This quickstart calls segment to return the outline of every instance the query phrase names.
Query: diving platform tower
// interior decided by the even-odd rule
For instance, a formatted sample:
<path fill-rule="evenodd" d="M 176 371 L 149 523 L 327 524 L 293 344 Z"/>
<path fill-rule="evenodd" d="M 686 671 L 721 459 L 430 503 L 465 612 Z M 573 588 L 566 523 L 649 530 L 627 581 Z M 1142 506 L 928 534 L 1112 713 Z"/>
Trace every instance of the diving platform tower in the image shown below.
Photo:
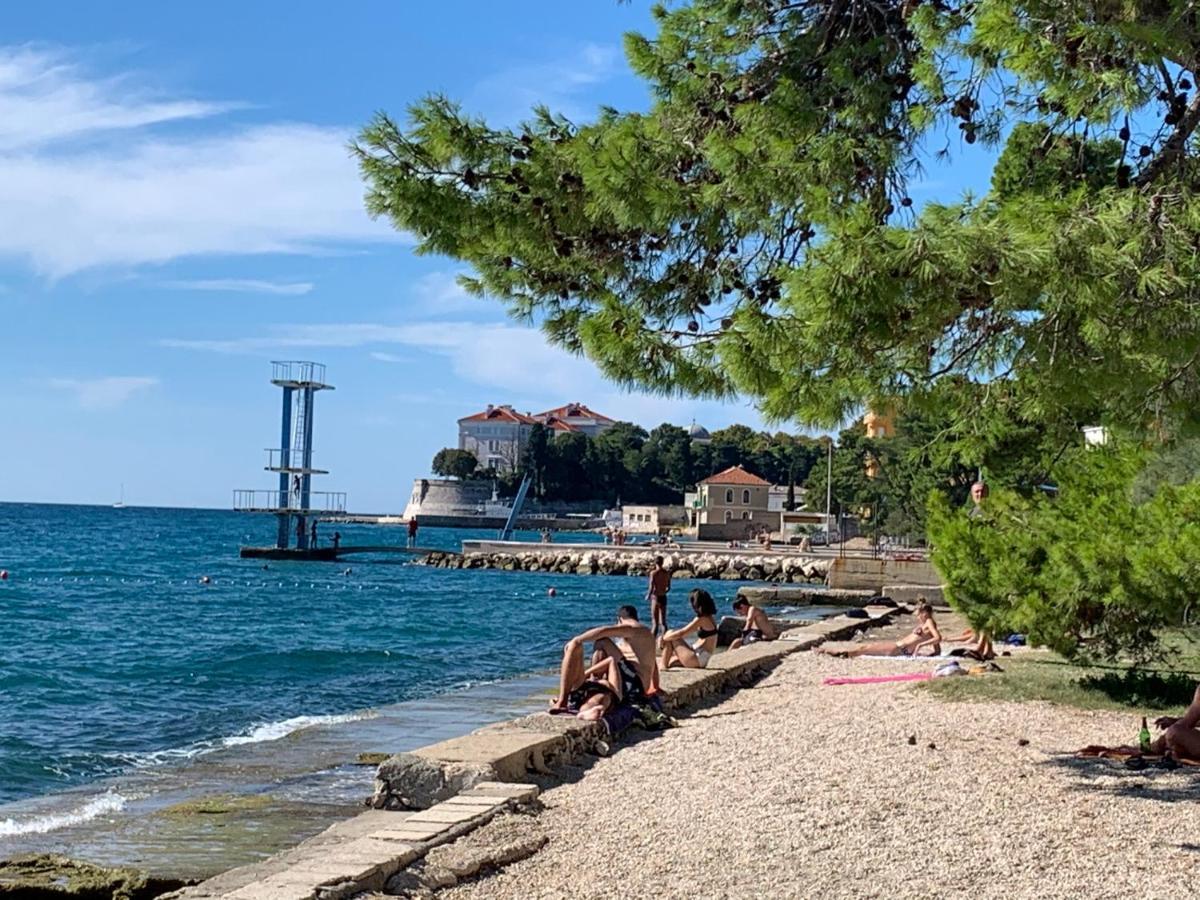
<path fill-rule="evenodd" d="M 311 490 L 311 476 L 328 474 L 327 470 L 313 468 L 314 399 L 318 392 L 334 388 L 325 382 L 325 365 L 307 361 L 273 361 L 271 383 L 282 389 L 280 447 L 267 449 L 268 459 L 264 470 L 278 474 L 278 487 L 274 490 L 234 490 L 234 509 L 238 511 L 273 514 L 278 518 L 277 549 L 286 551 L 294 534 L 296 551 L 310 552 L 310 523 L 324 515 L 345 514 L 345 492 L 315 492 Z"/>

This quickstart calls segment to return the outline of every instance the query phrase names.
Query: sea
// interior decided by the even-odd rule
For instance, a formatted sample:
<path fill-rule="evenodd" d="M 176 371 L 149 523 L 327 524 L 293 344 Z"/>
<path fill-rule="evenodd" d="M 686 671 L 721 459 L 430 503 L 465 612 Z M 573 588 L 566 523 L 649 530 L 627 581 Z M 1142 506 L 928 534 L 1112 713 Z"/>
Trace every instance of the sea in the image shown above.
<path fill-rule="evenodd" d="M 59 852 L 105 864 L 136 865 L 154 872 L 194 878 L 266 856 L 358 811 L 371 790 L 374 767 L 359 763 L 359 754 L 404 751 L 545 707 L 564 640 L 585 628 L 612 621 L 619 603 L 645 604 L 643 578 L 429 568 L 401 556 L 355 557 L 331 563 L 242 560 L 239 545 L 274 543 L 274 518 L 214 510 L 0 503 L 0 611 L 0 859 L 28 852 Z M 404 527 L 324 523 L 321 541 L 340 531 L 343 546 L 404 544 Z M 422 528 L 420 546 L 457 551 L 464 539 L 495 538 L 494 531 Z M 726 610 L 738 582 L 679 582 L 680 599 L 692 585 L 709 589 Z M 599 540 L 590 533 L 555 534 L 555 539 L 575 543 Z M 682 624 L 682 603 L 672 606 L 672 624 Z M 533 532 L 515 538 L 536 542 Z"/>

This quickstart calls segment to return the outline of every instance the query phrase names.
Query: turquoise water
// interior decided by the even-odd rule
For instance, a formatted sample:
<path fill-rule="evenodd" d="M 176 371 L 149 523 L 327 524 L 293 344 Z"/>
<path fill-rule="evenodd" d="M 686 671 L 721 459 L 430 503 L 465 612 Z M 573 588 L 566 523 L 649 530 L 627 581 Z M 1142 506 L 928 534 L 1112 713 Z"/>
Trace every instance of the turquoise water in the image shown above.
<path fill-rule="evenodd" d="M 275 520 L 220 511 L 0 504 L 0 566 L 12 574 L 0 584 L 0 803 L 33 798 L 139 772 L 166 770 L 233 748 L 276 741 L 306 726 L 356 721 L 369 709 L 410 701 L 556 666 L 565 637 L 611 618 L 619 602 L 643 603 L 643 579 L 433 569 L 387 559 L 341 563 L 284 563 L 237 559 L 240 543 L 271 544 Z M 403 543 L 403 528 L 338 525 L 345 545 Z M 492 532 L 423 528 L 420 545 L 457 550 L 462 539 L 494 536 Z M 737 584 L 706 582 L 726 608 Z M 9 834 L 21 833 L 21 821 L 8 818 Z M 684 614 L 678 601 L 671 608 L 673 622 Z M 326 540 L 336 526 L 321 527 Z"/>

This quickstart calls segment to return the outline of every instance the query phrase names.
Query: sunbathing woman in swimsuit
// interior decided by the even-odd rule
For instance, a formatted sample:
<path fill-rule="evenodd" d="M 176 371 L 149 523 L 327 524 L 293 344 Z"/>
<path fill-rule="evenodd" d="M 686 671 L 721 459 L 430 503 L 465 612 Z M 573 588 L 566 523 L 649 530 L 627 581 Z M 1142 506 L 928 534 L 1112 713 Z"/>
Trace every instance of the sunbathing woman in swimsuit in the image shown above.
<path fill-rule="evenodd" d="M 876 656 L 911 656 L 926 655 L 935 656 L 939 654 L 942 637 L 932 614 L 932 606 L 922 598 L 919 602 L 915 612 L 917 624 L 911 633 L 897 640 L 865 643 L 848 650 L 828 650 L 818 647 L 818 652 L 841 657 Z M 920 652 L 926 648 L 930 649 L 927 655 Z"/>
<path fill-rule="evenodd" d="M 695 614 L 694 618 L 684 627 L 667 632 L 662 639 L 662 653 L 659 665 L 660 670 L 672 667 L 705 668 L 717 644 L 718 627 L 715 618 L 716 610 L 715 603 L 707 591 L 696 589 L 689 594 L 689 601 Z M 690 644 L 684 639 L 693 632 L 697 633 L 697 640 Z"/>

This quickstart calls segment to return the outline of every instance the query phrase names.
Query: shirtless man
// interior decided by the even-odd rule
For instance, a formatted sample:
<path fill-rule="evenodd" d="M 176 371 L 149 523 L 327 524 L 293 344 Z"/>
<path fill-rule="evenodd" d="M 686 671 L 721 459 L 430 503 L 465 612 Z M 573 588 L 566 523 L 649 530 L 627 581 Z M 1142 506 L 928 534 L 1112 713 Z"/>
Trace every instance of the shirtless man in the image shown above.
<path fill-rule="evenodd" d="M 648 590 L 652 622 L 651 626 L 655 637 L 666 633 L 669 629 L 667 622 L 667 605 L 668 595 L 671 585 L 671 575 L 664 565 L 664 558 L 660 556 L 655 556 L 654 566 L 649 575 Z"/>
<path fill-rule="evenodd" d="M 733 603 L 733 608 L 736 614 L 745 618 L 745 625 L 740 636 L 730 644 L 730 650 L 734 650 L 744 645 L 760 641 L 769 641 L 777 639 L 777 635 L 766 614 L 760 609 L 752 605 L 744 597 L 738 596 Z"/>
<path fill-rule="evenodd" d="M 571 693 L 584 685 L 593 669 L 606 674 L 607 670 L 600 665 L 607 659 L 615 661 L 622 683 L 621 697 L 634 699 L 657 692 L 658 681 L 655 638 L 651 630 L 639 622 L 636 607 L 624 605 L 617 610 L 617 624 L 590 629 L 566 641 L 560 673 L 560 687 L 558 695 L 551 704 L 551 712 L 569 710 Z M 587 641 L 594 643 L 590 669 L 584 667 L 584 645 Z"/>
<path fill-rule="evenodd" d="M 1155 720 L 1155 726 L 1165 733 L 1151 744 L 1150 753 L 1155 754 L 1163 754 L 1169 751 L 1178 759 L 1200 760 L 1200 730 L 1196 729 L 1200 721 L 1200 685 L 1196 690 L 1191 704 L 1181 718 L 1161 717 Z"/>

